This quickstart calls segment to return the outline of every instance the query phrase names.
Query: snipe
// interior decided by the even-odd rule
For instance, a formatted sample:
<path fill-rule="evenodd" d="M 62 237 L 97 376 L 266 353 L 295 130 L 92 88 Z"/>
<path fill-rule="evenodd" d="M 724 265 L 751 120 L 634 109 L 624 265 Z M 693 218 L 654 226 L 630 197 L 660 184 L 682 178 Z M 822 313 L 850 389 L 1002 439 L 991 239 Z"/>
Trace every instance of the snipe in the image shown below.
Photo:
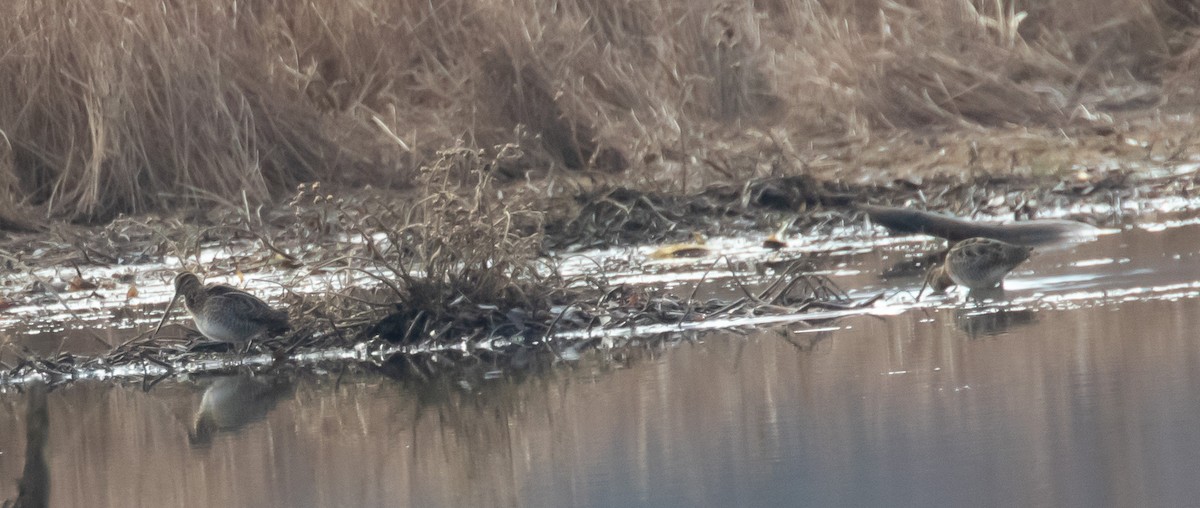
<path fill-rule="evenodd" d="M 1015 245 L 998 240 L 986 238 L 970 238 L 954 244 L 947 253 L 945 261 L 928 273 L 925 283 L 936 292 L 941 292 L 954 284 L 973 290 L 981 290 L 999 287 L 1004 277 L 1017 266 L 1029 258 L 1033 250 L 1031 247 Z"/>
<path fill-rule="evenodd" d="M 182 297 L 186 307 L 200 333 L 210 340 L 228 343 L 242 343 L 271 336 L 286 331 L 289 327 L 287 312 L 273 309 L 266 303 L 253 295 L 224 284 L 203 285 L 197 276 L 190 272 L 182 272 L 174 278 L 176 294 L 172 302 Z"/>

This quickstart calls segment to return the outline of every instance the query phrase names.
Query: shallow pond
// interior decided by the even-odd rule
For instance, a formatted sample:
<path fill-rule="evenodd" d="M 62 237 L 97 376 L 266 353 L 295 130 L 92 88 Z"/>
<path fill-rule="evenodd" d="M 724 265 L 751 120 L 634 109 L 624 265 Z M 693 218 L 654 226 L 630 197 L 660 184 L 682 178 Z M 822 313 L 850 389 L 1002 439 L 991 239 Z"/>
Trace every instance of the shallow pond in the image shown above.
<path fill-rule="evenodd" d="M 822 322 L 759 325 L 724 331 L 689 332 L 682 339 L 644 338 L 630 347 L 590 350 L 520 371 L 467 368 L 461 376 L 427 379 L 321 366 L 279 376 L 199 376 L 169 379 L 155 384 L 76 382 L 39 395 L 36 388 L 7 388 L 0 399 L 0 499 L 16 497 L 16 477 L 44 474 L 52 506 L 993 506 L 1183 506 L 1193 503 L 1200 452 L 1200 224 L 1184 221 L 1126 228 L 1088 243 L 1043 250 L 1012 274 L 1004 301 L 978 303 L 957 294 L 912 301 L 920 276 L 882 281 L 876 274 L 924 245 L 920 241 L 874 237 L 827 259 L 828 274 L 854 294 L 886 294 L 870 311 Z M 27 423 L 48 419 L 43 468 L 26 449 Z M 676 281 L 705 271 L 660 269 Z M 720 275 L 708 274 L 705 279 L 721 292 Z"/>

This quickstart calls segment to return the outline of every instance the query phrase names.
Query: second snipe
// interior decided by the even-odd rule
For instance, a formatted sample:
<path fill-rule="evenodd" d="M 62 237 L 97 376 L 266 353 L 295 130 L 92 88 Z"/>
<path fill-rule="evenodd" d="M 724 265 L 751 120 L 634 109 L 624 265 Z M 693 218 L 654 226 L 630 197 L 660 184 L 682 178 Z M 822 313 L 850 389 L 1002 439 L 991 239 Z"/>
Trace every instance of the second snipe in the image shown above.
<path fill-rule="evenodd" d="M 227 343 L 243 343 L 284 332 L 289 329 L 288 315 L 285 311 L 273 309 L 264 301 L 248 293 L 224 284 L 203 285 L 198 277 L 190 272 L 182 272 L 174 278 L 176 294 L 171 305 L 182 296 L 186 307 L 200 333 L 210 340 Z"/>

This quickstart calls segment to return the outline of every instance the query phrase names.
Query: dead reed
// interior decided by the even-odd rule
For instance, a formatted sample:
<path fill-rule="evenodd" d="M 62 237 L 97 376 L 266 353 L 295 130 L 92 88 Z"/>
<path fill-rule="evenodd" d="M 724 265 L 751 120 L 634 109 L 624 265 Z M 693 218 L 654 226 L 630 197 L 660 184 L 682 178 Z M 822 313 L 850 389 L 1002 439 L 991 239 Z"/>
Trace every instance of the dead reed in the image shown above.
<path fill-rule="evenodd" d="M 765 2 L 454 0 L 449 2 L 383 1 L 150 2 L 146 0 L 16 0 L 0 24 L 0 227 L 19 230 L 48 217 L 90 220 L 214 199 L 266 202 L 305 180 L 402 188 L 446 146 L 488 147 L 520 137 L 523 149 L 544 154 L 546 167 L 528 169 L 536 176 L 554 167 L 631 172 L 638 179 L 661 169 L 638 161 L 697 157 L 757 130 L 774 127 L 780 143 L 806 147 L 814 137 L 863 136 L 902 128 L 1060 125 L 1130 106 L 1128 98 L 1101 93 L 1134 83 L 1152 87 L 1148 106 L 1189 100 L 1195 89 L 1197 6 L 1184 0 L 951 0 L 859 1 L 775 0 Z M 688 162 L 675 170 L 688 187 Z M 707 173 L 707 178 L 742 178 L 750 175 Z"/>
<path fill-rule="evenodd" d="M 457 148 L 440 151 L 435 162 L 419 171 L 418 184 L 422 199 L 397 207 L 385 207 L 361 219 L 357 228 L 366 244 L 370 261 L 385 274 L 381 279 L 391 291 L 389 300 L 397 302 L 386 318 L 366 332 L 370 335 L 378 334 L 393 342 L 458 341 L 478 333 L 539 336 L 545 330 L 550 306 L 564 300 L 568 286 L 539 257 L 542 239 L 541 213 L 527 209 L 528 198 L 505 193 L 491 184 L 493 168 L 506 151 L 502 148 L 490 158 L 483 151 Z"/>

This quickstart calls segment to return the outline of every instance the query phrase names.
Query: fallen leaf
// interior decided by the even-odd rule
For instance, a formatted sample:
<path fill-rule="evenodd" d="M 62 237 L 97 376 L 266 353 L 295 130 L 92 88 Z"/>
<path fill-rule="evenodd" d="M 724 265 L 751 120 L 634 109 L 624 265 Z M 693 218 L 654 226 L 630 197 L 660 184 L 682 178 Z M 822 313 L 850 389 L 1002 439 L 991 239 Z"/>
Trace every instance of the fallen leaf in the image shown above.
<path fill-rule="evenodd" d="M 78 275 L 75 278 L 71 279 L 68 285 L 68 290 L 73 292 L 76 291 L 93 290 L 98 287 L 95 283 L 84 279 Z"/>
<path fill-rule="evenodd" d="M 788 243 L 780 239 L 778 235 L 773 234 L 763 241 L 763 247 L 768 249 L 775 250 L 779 250 L 787 247 Z"/>
<path fill-rule="evenodd" d="M 653 259 L 663 259 L 693 257 L 702 257 L 708 255 L 711 251 L 705 245 L 705 241 L 703 237 L 697 233 L 693 233 L 694 241 L 687 243 L 681 243 L 665 246 L 650 253 L 649 257 Z"/>
<path fill-rule="evenodd" d="M 299 269 L 302 265 L 294 257 L 276 252 L 267 262 L 271 265 L 278 266 L 289 269 Z"/>
<path fill-rule="evenodd" d="M 783 239 L 787 229 L 791 226 L 795 219 L 785 221 L 779 228 L 779 229 L 768 237 L 762 244 L 764 248 L 775 250 L 779 250 L 787 247 L 788 243 Z"/>

